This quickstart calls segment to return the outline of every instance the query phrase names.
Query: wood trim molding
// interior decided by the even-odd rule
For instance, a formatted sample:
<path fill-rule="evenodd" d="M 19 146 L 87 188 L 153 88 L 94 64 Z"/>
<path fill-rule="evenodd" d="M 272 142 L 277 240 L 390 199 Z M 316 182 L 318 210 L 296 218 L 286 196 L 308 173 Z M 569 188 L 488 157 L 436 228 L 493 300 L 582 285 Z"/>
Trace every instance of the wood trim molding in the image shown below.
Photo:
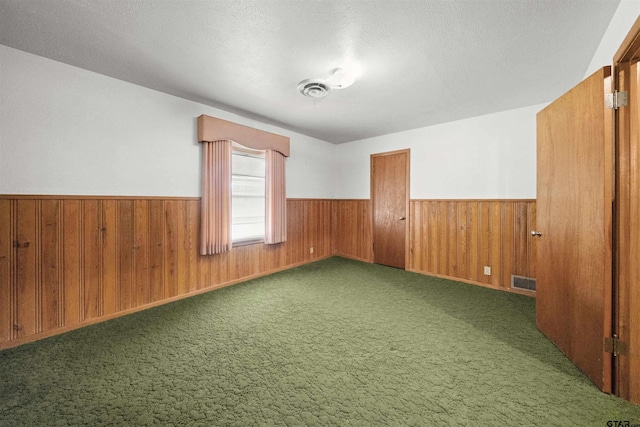
<path fill-rule="evenodd" d="M 59 195 L 37 194 L 0 194 L 0 200 L 174 200 L 193 201 L 200 200 L 200 197 L 165 196 L 135 196 L 95 195 Z"/>
<path fill-rule="evenodd" d="M 310 200 L 327 201 L 332 201 L 336 199 L 320 198 L 287 198 L 288 201 L 305 201 Z"/>
<path fill-rule="evenodd" d="M 537 199 L 512 199 L 490 198 L 481 198 L 483 199 L 477 198 L 479 199 L 411 199 L 412 202 L 416 201 L 423 202 L 535 202 Z"/>
<path fill-rule="evenodd" d="M 378 153 L 374 153 L 370 155 L 372 156 L 379 157 L 384 156 L 388 156 L 402 153 L 406 153 L 410 152 L 410 149 L 406 148 L 408 149 L 403 149 L 386 152 Z"/>
<path fill-rule="evenodd" d="M 362 262 L 369 263 L 373 263 L 373 260 L 356 256 L 349 255 L 343 254 L 336 254 L 334 255 L 343 258 L 350 259 Z"/>
<path fill-rule="evenodd" d="M 107 195 L 103 196 L 93 195 L 59 195 L 37 194 L 0 194 L 0 200 L 78 200 L 100 200 L 104 199 L 111 200 L 170 200 L 199 201 L 202 197 L 182 196 L 125 196 Z M 287 200 L 296 201 L 319 200 L 323 201 L 344 200 L 369 200 L 367 199 L 341 199 L 319 198 L 287 198 Z"/>
<path fill-rule="evenodd" d="M 410 175 L 411 155 L 410 148 L 405 150 L 400 150 L 406 152 L 407 157 L 406 170 L 406 178 L 405 176 L 406 183 L 405 200 L 406 198 L 405 207 L 405 270 L 409 265 L 411 256 L 410 252 L 411 244 L 411 223 L 412 219 L 410 213 L 411 200 L 410 199 L 410 182 L 411 184 Z"/>
<path fill-rule="evenodd" d="M 530 297 L 535 298 L 536 295 L 534 291 L 529 291 L 503 287 L 495 285 L 472 280 L 447 275 L 443 275 L 434 273 L 427 273 L 411 268 L 407 268 L 407 272 L 408 271 L 421 274 L 428 276 L 446 279 L 450 280 L 479 286 L 495 290 L 499 290 L 504 292 L 513 293 L 524 295 Z"/>
<path fill-rule="evenodd" d="M 261 150 L 272 149 L 278 151 L 288 158 L 290 155 L 290 139 L 287 137 L 220 119 L 205 115 L 198 116 L 198 142 L 210 142 L 218 140 L 230 140 L 250 148 Z"/>
<path fill-rule="evenodd" d="M 640 271 L 637 260 L 640 249 L 640 202 L 640 167 L 637 160 L 640 152 L 640 102 L 638 98 L 640 91 L 640 17 L 638 17 L 614 57 L 614 89 L 628 92 L 629 106 L 614 109 L 615 151 L 615 209 L 614 286 L 614 329 L 621 342 L 626 344 L 628 353 L 615 358 L 614 373 L 614 395 L 640 405 L 640 317 L 638 307 L 640 303 L 640 287 L 636 286 L 640 281 Z"/>
<path fill-rule="evenodd" d="M 614 66 L 617 67 L 618 63 L 623 62 L 629 62 L 635 60 L 640 60 L 640 17 L 638 17 L 634 23 L 614 56 L 613 61 Z"/>

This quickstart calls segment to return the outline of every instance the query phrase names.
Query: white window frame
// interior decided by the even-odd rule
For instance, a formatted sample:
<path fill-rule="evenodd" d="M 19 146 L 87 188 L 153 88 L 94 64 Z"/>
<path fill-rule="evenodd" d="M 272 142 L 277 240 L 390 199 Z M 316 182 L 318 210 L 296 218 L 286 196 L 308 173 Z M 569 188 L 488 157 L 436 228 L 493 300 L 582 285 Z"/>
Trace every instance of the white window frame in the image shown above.
<path fill-rule="evenodd" d="M 256 180 L 262 182 L 262 195 L 256 195 L 235 196 L 236 197 L 257 198 L 262 200 L 262 206 L 264 207 L 266 203 L 266 159 L 264 150 L 257 150 L 248 148 L 234 142 L 232 148 L 232 164 L 234 158 L 236 159 L 240 156 L 252 157 L 263 160 L 264 167 L 263 172 L 261 177 L 250 175 L 242 175 L 234 173 L 234 168 L 232 167 L 232 175 L 231 184 L 232 188 L 231 195 L 232 212 L 231 217 L 231 237 L 233 246 L 238 246 L 261 243 L 265 243 L 266 217 L 266 212 L 264 208 L 259 216 L 262 220 L 262 233 L 259 235 L 252 235 L 240 237 L 234 237 L 234 228 L 237 233 L 237 227 L 239 218 L 235 213 L 234 206 L 234 181 L 238 184 L 238 179 L 244 179 L 246 183 Z M 258 224 L 256 223 L 247 223 L 250 224 Z"/>

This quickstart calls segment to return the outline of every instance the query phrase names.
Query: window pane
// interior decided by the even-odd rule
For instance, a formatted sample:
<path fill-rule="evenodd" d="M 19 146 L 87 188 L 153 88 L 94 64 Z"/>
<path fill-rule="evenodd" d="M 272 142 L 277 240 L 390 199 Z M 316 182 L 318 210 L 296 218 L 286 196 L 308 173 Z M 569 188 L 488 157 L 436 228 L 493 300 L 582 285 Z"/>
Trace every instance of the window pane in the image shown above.
<path fill-rule="evenodd" d="M 237 241 L 257 239 L 264 239 L 265 233 L 265 157 L 248 156 L 234 152 L 232 159 L 232 224 L 231 232 L 232 241 Z"/>
<path fill-rule="evenodd" d="M 232 155 L 232 170 L 234 175 L 243 175 L 260 177 L 265 178 L 265 157 L 257 157 L 235 153 Z"/>
<path fill-rule="evenodd" d="M 234 174 L 232 177 L 232 196 L 246 196 L 265 197 L 265 178 L 261 178 L 242 176 L 238 176 Z"/>

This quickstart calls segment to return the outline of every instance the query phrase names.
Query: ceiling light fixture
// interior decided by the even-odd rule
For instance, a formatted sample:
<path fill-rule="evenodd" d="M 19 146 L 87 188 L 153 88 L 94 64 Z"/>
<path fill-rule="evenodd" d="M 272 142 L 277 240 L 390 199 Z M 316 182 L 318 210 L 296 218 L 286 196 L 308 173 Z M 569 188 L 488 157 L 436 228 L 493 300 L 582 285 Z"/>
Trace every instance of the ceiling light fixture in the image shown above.
<path fill-rule="evenodd" d="M 355 76 L 351 73 L 342 68 L 337 68 L 332 71 L 331 76 L 327 80 L 328 85 L 333 89 L 343 89 L 348 87 L 352 85 L 355 80 Z"/>

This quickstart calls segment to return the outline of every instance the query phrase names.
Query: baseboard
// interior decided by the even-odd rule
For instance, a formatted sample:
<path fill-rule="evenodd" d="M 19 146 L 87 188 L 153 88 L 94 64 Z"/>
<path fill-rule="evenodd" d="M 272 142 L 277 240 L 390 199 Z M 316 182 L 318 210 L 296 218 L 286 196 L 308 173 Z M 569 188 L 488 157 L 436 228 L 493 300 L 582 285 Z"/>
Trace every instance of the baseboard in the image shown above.
<path fill-rule="evenodd" d="M 433 273 L 429 273 L 409 268 L 404 269 L 407 271 L 429 276 L 451 280 L 466 283 L 483 287 L 527 296 L 535 298 L 536 294 L 535 291 L 531 291 L 508 288 L 503 287 L 467 279 L 465 279 L 453 276 L 443 275 Z M 368 263 L 373 263 L 373 260 L 337 253 L 333 254 L 336 256 Z"/>
<path fill-rule="evenodd" d="M 535 298 L 535 291 L 530 291 L 508 288 L 503 287 L 471 280 L 461 278 L 453 276 L 443 275 L 432 273 L 427 273 L 415 269 L 407 268 L 406 271 L 408 271 L 428 276 L 446 279 L 470 284 L 501 291 L 523 295 Z"/>
<path fill-rule="evenodd" d="M 373 263 L 373 260 L 367 259 L 349 255 L 338 253 L 333 254 L 333 256 L 335 256 L 355 260 L 367 263 Z"/>
<path fill-rule="evenodd" d="M 167 298 L 162 300 L 99 317 L 80 322 L 75 324 L 58 328 L 44 332 L 13 340 L 4 343 L 0 343 L 0 351 L 43 339 L 102 322 L 135 313 L 141 311 L 205 293 L 272 274 L 315 262 L 334 256 L 333 254 L 316 258 L 312 260 L 299 262 L 272 270 L 265 272 L 255 274 L 205 288 L 196 290 L 189 293 Z"/>

